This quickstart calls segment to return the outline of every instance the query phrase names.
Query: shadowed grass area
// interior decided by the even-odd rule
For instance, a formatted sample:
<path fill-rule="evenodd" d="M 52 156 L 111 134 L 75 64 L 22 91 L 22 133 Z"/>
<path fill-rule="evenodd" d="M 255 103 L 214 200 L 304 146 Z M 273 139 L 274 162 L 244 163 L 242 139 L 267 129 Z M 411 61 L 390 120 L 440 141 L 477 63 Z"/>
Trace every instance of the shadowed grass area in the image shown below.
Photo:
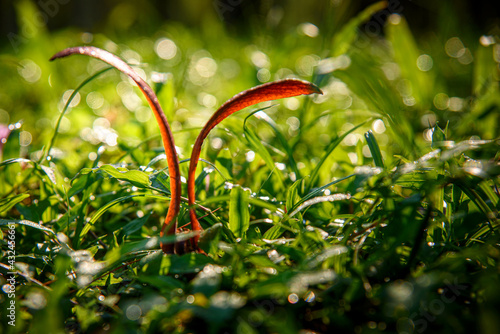
<path fill-rule="evenodd" d="M 0 163 L 1 304 L 3 332 L 92 333 L 102 332 L 131 333 L 328 333 L 332 332 L 385 333 L 492 333 L 499 325 L 495 310 L 500 306 L 499 263 L 499 78 L 500 46 L 498 36 L 486 33 L 471 37 L 453 36 L 443 27 L 433 37 L 414 35 L 404 13 L 391 15 L 383 1 L 331 25 L 303 22 L 288 25 L 287 33 L 269 33 L 256 16 L 245 38 L 224 29 L 226 22 L 207 19 L 203 30 L 170 20 L 126 35 L 108 28 L 107 33 L 83 33 L 74 29 L 51 31 L 41 29 L 15 53 L 0 55 L 0 75 L 9 83 L 0 87 L 0 116 L 3 159 Z M 94 59 L 77 57 L 50 64 L 49 59 L 56 51 L 84 43 L 102 48 L 125 59 L 155 91 L 172 129 L 180 164 L 182 194 L 178 225 L 187 231 L 159 238 L 170 201 L 170 175 L 154 115 L 133 82 Z M 218 108 L 233 95 L 262 83 L 293 77 L 315 83 L 325 94 L 293 97 L 249 107 L 222 121 L 206 138 L 194 178 L 194 206 L 189 206 L 187 183 L 191 153 L 200 130 Z M 204 230 L 198 242 L 205 254 L 163 255 L 159 244 L 180 244 L 199 235 L 189 231 L 191 208 Z M 28 0 L 16 7 L 19 18 L 29 18 L 38 9 Z M 379 34 L 370 29 L 382 11 L 388 19 L 378 23 Z M 14 304 L 15 328 L 8 308 Z M 269 8 L 268 25 L 277 14 Z M 325 16 L 335 11 L 326 5 Z"/>

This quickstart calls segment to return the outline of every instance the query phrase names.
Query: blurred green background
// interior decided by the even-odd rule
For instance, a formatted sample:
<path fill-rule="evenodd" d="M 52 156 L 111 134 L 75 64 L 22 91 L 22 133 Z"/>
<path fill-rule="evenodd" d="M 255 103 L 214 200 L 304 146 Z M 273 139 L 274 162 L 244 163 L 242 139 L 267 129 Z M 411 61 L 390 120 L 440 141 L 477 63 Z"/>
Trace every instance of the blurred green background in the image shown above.
<path fill-rule="evenodd" d="M 313 72 L 319 60 L 345 53 L 351 47 L 337 46 L 334 36 L 356 15 L 374 1 L 249 1 L 245 0 L 167 1 L 100 1 L 50 0 L 38 1 L 21 0 L 0 2 L 0 72 L 3 82 L 0 88 L 0 124 L 22 122 L 24 131 L 35 151 L 46 143 L 64 102 L 74 88 L 90 74 L 103 67 L 99 62 L 87 59 L 75 59 L 49 64 L 49 56 L 66 47 L 84 44 L 94 45 L 116 53 L 133 64 L 138 64 L 154 80 L 164 83 L 167 74 L 174 80 L 175 100 L 170 115 L 177 130 L 192 126 L 200 126 L 215 108 L 235 93 L 266 81 L 292 76 L 321 83 L 322 78 Z M 482 36 L 498 36 L 499 18 L 497 6 L 492 2 L 457 1 L 452 3 L 432 1 L 389 1 L 386 9 L 360 23 L 359 32 L 373 42 L 386 34 L 384 26 L 391 12 L 405 16 L 418 48 L 418 54 L 429 55 L 420 60 L 429 62 L 427 92 L 417 93 L 441 104 L 455 103 L 451 109 L 424 103 L 410 119 L 417 121 L 414 131 L 422 132 L 436 121 L 462 123 L 465 114 L 452 109 L 467 110 L 467 101 L 475 94 L 473 73 L 475 52 Z M 151 116 L 143 105 L 132 105 L 139 100 L 136 92 L 117 92 L 122 101 L 117 97 L 113 87 L 84 89 L 72 106 L 76 110 L 63 118 L 61 133 L 73 137 L 77 129 L 89 127 L 100 116 L 105 116 L 114 130 L 123 125 L 126 133 L 139 137 L 143 128 L 130 125 L 129 115 L 121 115 L 120 104 L 128 99 L 127 109 L 136 114 L 134 122 L 147 123 Z M 390 60 L 391 50 L 381 50 L 387 54 L 379 55 L 384 73 L 389 76 L 399 71 Z M 354 47 L 362 50 L 367 44 L 360 39 Z M 460 136 L 471 134 L 475 128 L 464 128 Z M 493 139 L 495 132 L 492 128 L 485 132 Z M 93 102 L 94 108 L 94 115 L 87 113 Z M 204 67 L 201 77 L 195 66 Z M 435 109 L 430 116 L 426 116 L 428 108 Z M 190 140 L 193 136 L 188 135 L 180 140 Z M 358 75 L 354 68 L 348 75 Z M 168 96 L 160 97 L 165 105 Z M 154 131 L 154 123 L 149 130 Z"/>

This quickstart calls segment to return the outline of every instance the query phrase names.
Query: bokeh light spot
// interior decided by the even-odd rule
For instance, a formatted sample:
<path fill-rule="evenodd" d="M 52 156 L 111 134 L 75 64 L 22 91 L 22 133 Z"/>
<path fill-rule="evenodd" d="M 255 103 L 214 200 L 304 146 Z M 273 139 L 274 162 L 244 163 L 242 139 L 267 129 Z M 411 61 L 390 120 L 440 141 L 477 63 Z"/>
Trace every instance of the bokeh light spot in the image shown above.
<path fill-rule="evenodd" d="M 167 38 L 161 38 L 156 41 L 155 46 L 155 51 L 160 58 L 167 60 L 169 60 L 175 57 L 177 53 L 177 47 L 175 43 L 171 40 Z"/>
<path fill-rule="evenodd" d="M 421 54 L 417 59 L 417 67 L 422 71 L 429 71 L 433 66 L 433 61 L 432 59 L 429 55 L 425 54 Z"/>

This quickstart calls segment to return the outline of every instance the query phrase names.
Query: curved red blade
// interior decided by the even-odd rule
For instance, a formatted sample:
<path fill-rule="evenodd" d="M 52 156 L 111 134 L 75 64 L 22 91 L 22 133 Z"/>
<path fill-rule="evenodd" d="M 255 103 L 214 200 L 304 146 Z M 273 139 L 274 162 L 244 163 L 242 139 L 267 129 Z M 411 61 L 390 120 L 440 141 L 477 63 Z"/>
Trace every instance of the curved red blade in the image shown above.
<path fill-rule="evenodd" d="M 169 205 L 168 212 L 161 230 L 160 236 L 175 234 L 176 228 L 176 218 L 180 210 L 181 196 L 181 182 L 178 157 L 175 148 L 173 136 L 170 127 L 156 95 L 149 85 L 127 64 L 121 59 L 110 52 L 91 46 L 79 46 L 65 49 L 57 53 L 50 59 L 51 61 L 56 59 L 76 54 L 85 55 L 102 60 L 127 75 L 134 80 L 146 98 L 154 114 L 159 126 L 167 160 L 170 177 L 170 182 L 171 200 Z M 170 254 L 174 252 L 174 244 L 163 244 L 162 242 L 161 246 L 164 252 Z"/>
<path fill-rule="evenodd" d="M 305 81 L 294 79 L 286 79 L 278 81 L 264 84 L 247 90 L 236 95 L 224 103 L 212 116 L 201 131 L 195 142 L 191 156 L 188 175 L 188 196 L 190 207 L 190 219 L 193 230 L 201 230 L 201 226 L 198 220 L 193 206 L 195 202 L 195 173 L 200 155 L 203 142 L 213 128 L 223 120 L 232 114 L 244 108 L 261 102 L 302 95 L 306 95 L 315 93 L 322 94 L 322 91 L 315 85 Z M 200 236 L 193 237 L 196 245 Z"/>

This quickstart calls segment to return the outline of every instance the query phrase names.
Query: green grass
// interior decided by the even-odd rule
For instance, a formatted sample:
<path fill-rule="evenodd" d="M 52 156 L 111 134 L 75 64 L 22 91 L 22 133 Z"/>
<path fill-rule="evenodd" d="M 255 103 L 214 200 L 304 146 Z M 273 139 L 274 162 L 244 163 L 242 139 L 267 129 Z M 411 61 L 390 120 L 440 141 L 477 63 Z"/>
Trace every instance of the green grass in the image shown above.
<path fill-rule="evenodd" d="M 360 26 L 382 5 L 374 5 L 339 28 L 312 38 L 295 29 L 280 39 L 257 33 L 252 41 L 237 39 L 212 22 L 221 34 L 201 36 L 178 23 L 167 23 L 152 36 L 118 37 L 112 41 L 102 34 L 94 34 L 92 44 L 109 50 L 135 65 L 155 88 L 175 134 L 183 174 L 186 178 L 191 147 L 202 125 L 223 102 L 235 94 L 262 82 L 292 75 L 315 83 L 326 93 L 322 96 L 298 97 L 246 109 L 225 120 L 207 137 L 196 184 L 200 222 L 206 230 L 199 243 L 207 254 L 163 255 L 159 245 L 159 232 L 169 201 L 168 177 L 157 126 L 138 89 L 124 77 L 95 60 L 77 56 L 50 64 L 47 59 L 62 48 L 81 44 L 81 33 L 70 30 L 50 34 L 42 30 L 14 56 L 1 56 L 0 75 L 8 77 L 11 84 L 0 86 L 0 119 L 15 125 L 4 146 L 0 166 L 1 284 L 4 292 L 0 296 L 3 332 L 58 333 L 69 332 L 158 333 L 296 333 L 301 331 L 374 333 L 471 332 L 494 333 L 499 324 L 495 311 L 500 306 L 499 263 L 499 111 L 498 40 L 466 47 L 474 61 L 448 56 L 443 50 L 446 40 L 430 39 L 420 46 L 402 16 L 392 16 L 384 28 L 385 37 L 369 37 Z M 15 223 L 16 328 L 6 324 L 6 310 L 11 300 L 5 292 L 9 270 L 9 229 Z M 175 42 L 177 53 L 172 59 L 161 59 L 154 46 L 164 37 Z M 179 226 L 189 223 L 187 200 L 179 216 Z M 18 9 L 21 17 L 34 9 L 24 3 Z M 167 243 L 181 239 L 168 236 Z"/>

